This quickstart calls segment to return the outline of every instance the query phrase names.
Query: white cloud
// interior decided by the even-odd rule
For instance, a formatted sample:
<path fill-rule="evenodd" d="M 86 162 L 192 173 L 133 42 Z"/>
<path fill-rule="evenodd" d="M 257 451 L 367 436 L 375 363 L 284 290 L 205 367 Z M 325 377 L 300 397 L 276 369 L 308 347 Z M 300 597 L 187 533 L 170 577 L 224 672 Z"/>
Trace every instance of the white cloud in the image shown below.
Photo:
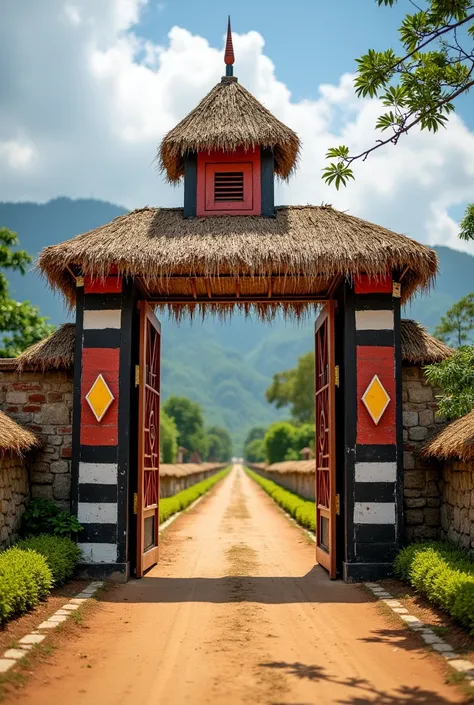
<path fill-rule="evenodd" d="M 152 163 L 162 136 L 196 104 L 223 74 L 222 46 L 212 48 L 206 39 L 179 27 L 171 27 L 163 47 L 141 39 L 132 30 L 148 0 L 43 0 L 42 4 L 33 0 L 3 0 L 0 32 L 0 80 L 3 89 L 0 110 L 0 188 L 3 200 L 45 200 L 60 195 L 103 198 L 132 208 L 146 204 L 179 205 L 183 190 L 166 185 Z M 458 116 L 451 119 L 449 129 L 435 136 L 416 132 L 401 140 L 398 146 L 377 151 L 364 163 L 356 164 L 357 181 L 338 193 L 320 181 L 327 147 L 346 142 L 355 152 L 373 144 L 375 120 L 380 106 L 374 101 L 355 99 L 350 75 L 344 74 L 337 85 L 321 84 L 318 99 L 293 102 L 289 88 L 276 78 L 275 65 L 264 52 L 264 38 L 257 32 L 235 35 L 236 71 L 242 83 L 274 113 L 298 132 L 304 144 L 300 169 L 290 183 L 277 186 L 279 203 L 328 203 L 424 241 L 474 250 L 457 239 L 458 226 L 449 215 L 450 209 L 471 200 L 474 189 L 474 136 Z"/>

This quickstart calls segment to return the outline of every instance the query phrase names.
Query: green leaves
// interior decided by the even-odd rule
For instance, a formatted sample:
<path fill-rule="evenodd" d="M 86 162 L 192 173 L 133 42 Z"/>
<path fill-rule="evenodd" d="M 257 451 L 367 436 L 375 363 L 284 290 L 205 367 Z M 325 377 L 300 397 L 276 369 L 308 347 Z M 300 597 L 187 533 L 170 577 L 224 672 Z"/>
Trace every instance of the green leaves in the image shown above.
<path fill-rule="evenodd" d="M 459 418 L 474 409 L 474 346 L 465 346 L 460 348 L 449 358 L 439 363 L 430 365 L 425 368 L 426 375 L 430 384 L 439 388 L 442 393 L 438 397 L 439 413 L 449 419 Z"/>
<path fill-rule="evenodd" d="M 343 161 L 339 161 L 339 162 L 331 164 L 323 170 L 323 180 L 329 185 L 334 184 L 337 190 L 339 190 L 340 186 L 346 186 L 349 180 L 350 179 L 354 179 L 354 175 L 352 169 L 346 165 Z"/>
<path fill-rule="evenodd" d="M 468 205 L 463 219 L 460 224 L 460 229 L 459 238 L 466 241 L 474 240 L 474 203 L 469 205 Z"/>

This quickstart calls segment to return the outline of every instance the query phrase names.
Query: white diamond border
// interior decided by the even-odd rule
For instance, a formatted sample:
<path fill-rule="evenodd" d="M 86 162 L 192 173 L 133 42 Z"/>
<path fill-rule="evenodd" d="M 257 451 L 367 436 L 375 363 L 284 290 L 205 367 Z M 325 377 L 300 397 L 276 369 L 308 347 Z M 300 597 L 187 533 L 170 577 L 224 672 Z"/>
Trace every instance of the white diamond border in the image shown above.
<path fill-rule="evenodd" d="M 104 584 L 102 581 L 93 581 L 46 620 L 41 623 L 35 630 L 23 637 L 18 642 L 18 648 L 11 648 L 6 650 L 0 660 L 0 674 L 6 673 L 18 663 L 21 659 L 25 657 L 32 648 L 43 641 L 47 637 L 48 630 L 56 628 L 70 618 L 72 613 L 85 603 L 89 601 Z"/>
<path fill-rule="evenodd" d="M 375 425 L 378 425 L 384 414 L 387 407 L 391 400 L 391 398 L 380 379 L 376 373 L 369 383 L 362 397 L 362 401 L 369 414 Z M 374 380 L 377 380 L 382 388 L 383 388 L 388 398 L 379 416 L 378 420 L 376 420 L 368 406 L 365 399 L 367 393 L 371 385 L 373 384 Z"/>
<path fill-rule="evenodd" d="M 466 677 L 470 686 L 474 688 L 474 663 L 462 658 L 454 652 L 453 647 L 442 639 L 431 629 L 418 618 L 409 614 L 407 609 L 387 591 L 377 583 L 367 582 L 364 584 L 367 589 L 371 591 L 374 596 L 388 606 L 405 624 L 409 628 L 419 633 L 425 644 L 446 659 L 448 665 L 452 668 Z"/>
<path fill-rule="evenodd" d="M 110 407 L 115 398 L 108 385 L 102 374 L 100 373 L 92 384 L 90 389 L 85 398 L 87 401 L 92 412 L 99 423 L 100 423 L 103 418 Z M 97 383 L 100 378 L 109 392 L 111 396 L 108 404 L 100 416 L 97 415 L 94 409 L 90 400 L 89 401 L 89 396 L 92 390 Z"/>

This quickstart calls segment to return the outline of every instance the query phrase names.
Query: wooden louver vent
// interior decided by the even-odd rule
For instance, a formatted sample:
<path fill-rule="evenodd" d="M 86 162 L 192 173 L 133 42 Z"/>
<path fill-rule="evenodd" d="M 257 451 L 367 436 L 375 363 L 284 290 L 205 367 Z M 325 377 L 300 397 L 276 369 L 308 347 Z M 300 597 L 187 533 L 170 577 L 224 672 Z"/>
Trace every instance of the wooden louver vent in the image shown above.
<path fill-rule="evenodd" d="M 214 175 L 214 202 L 240 202 L 244 201 L 244 175 L 242 171 L 233 171 L 231 172 L 216 172 Z"/>

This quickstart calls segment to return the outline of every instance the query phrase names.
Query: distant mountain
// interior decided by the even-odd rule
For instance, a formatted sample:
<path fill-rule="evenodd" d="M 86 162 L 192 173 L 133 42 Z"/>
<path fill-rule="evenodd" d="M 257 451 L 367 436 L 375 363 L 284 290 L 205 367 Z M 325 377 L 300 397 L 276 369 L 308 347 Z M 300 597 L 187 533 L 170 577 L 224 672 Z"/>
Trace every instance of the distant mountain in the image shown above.
<path fill-rule="evenodd" d="M 266 325 L 235 314 L 231 322 L 223 323 L 213 317 L 201 322 L 177 324 L 166 319 L 162 320 L 163 346 L 163 394 L 165 398 L 171 394 L 186 395 L 203 405 L 207 423 L 225 425 L 232 434 L 238 449 L 251 426 L 268 424 L 285 415 L 266 403 L 264 394 L 274 372 L 294 366 L 298 356 L 312 349 L 314 322 L 286 323 L 280 319 Z M 35 255 L 44 247 L 64 240 L 97 227 L 126 212 L 122 207 L 92 199 L 73 200 L 66 198 L 58 198 L 44 204 L 26 203 L 0 203 L 0 224 L 18 232 L 22 248 Z M 434 289 L 427 295 L 418 297 L 405 308 L 404 315 L 418 320 L 431 328 L 437 324 L 442 314 L 457 300 L 474 289 L 474 257 L 445 247 L 436 247 L 440 260 L 440 272 Z M 12 293 L 20 300 L 30 299 L 56 324 L 65 320 L 68 315 L 59 296 L 55 296 L 36 272 L 32 271 L 25 276 L 11 276 Z"/>

